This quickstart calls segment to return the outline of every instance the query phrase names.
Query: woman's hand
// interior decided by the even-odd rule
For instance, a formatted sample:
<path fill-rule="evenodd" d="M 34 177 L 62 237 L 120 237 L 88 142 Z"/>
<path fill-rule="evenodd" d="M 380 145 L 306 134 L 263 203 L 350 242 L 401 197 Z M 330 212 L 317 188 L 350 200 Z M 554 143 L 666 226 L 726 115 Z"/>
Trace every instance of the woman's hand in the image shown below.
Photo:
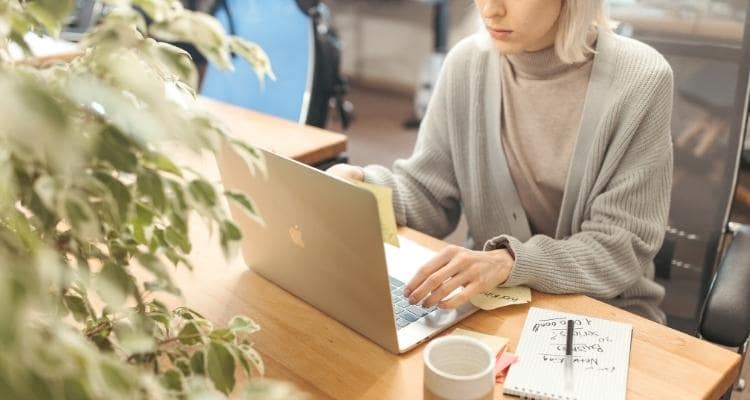
<path fill-rule="evenodd" d="M 348 179 L 360 181 L 364 181 L 364 174 L 362 168 L 357 166 L 353 166 L 348 164 L 337 164 L 326 170 L 326 173 L 343 178 Z"/>
<path fill-rule="evenodd" d="M 502 249 L 491 251 L 473 251 L 457 246 L 448 246 L 423 266 L 405 287 L 404 294 L 412 305 L 422 302 L 423 307 L 428 308 L 437 304 L 439 308 L 448 309 L 455 308 L 467 302 L 476 294 L 490 290 L 506 281 L 513 267 L 514 259 L 506 249 Z M 459 287 L 464 287 L 461 291 L 449 298 L 445 298 Z"/>

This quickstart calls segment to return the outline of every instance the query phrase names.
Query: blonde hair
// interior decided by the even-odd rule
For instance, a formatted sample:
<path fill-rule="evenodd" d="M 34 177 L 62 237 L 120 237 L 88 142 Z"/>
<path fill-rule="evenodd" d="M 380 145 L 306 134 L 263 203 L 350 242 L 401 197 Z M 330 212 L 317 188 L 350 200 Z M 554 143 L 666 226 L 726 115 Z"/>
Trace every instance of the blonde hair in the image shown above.
<path fill-rule="evenodd" d="M 573 63 L 585 61 L 587 57 L 595 52 L 588 41 L 590 33 L 598 29 L 610 30 L 604 7 L 603 0 L 564 0 L 558 21 L 558 30 L 555 42 L 555 49 L 558 56 L 564 63 Z"/>

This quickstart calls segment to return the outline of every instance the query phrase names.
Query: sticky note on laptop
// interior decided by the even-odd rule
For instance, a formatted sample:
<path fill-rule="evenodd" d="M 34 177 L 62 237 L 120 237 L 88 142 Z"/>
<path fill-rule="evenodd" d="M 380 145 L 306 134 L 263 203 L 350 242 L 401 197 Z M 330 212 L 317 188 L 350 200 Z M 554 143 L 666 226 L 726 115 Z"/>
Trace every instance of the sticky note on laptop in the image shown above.
<path fill-rule="evenodd" d="M 531 290 L 527 287 L 519 286 L 515 287 L 505 288 L 497 287 L 490 291 L 481 293 L 476 295 L 470 300 L 472 304 L 484 310 L 491 310 L 511 305 L 529 303 L 531 300 Z"/>
<path fill-rule="evenodd" d="M 377 204 L 383 241 L 399 248 L 399 242 L 396 221 L 393 208 L 392 199 L 392 190 L 390 187 L 350 180 L 350 182 L 356 186 L 360 187 L 369 191 L 375 196 Z"/>

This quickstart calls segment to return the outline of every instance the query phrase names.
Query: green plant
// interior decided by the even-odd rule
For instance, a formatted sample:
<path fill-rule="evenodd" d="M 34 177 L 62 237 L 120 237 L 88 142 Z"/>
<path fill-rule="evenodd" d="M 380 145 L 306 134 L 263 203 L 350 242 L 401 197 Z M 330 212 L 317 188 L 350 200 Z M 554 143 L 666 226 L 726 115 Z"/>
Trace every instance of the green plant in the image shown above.
<path fill-rule="evenodd" d="M 216 151 L 226 137 L 219 124 L 189 106 L 197 80 L 197 72 L 186 52 L 156 39 L 192 42 L 213 62 L 228 69 L 231 51 L 247 59 L 261 78 L 272 75 L 268 59 L 257 45 L 227 35 L 212 17 L 184 10 L 179 2 L 168 0 L 107 0 L 111 10 L 82 43 L 84 53 L 71 62 L 40 69 L 12 59 L 7 47 L 12 43 L 29 52 L 25 34 L 31 31 L 58 34 L 62 20 L 73 10 L 73 0 L 0 0 L 0 348 L 0 396 L 13 399 L 222 398 L 235 388 L 235 375 L 241 370 L 250 377 L 264 373 L 262 360 L 252 345 L 251 334 L 260 328 L 244 316 L 235 317 L 224 327 L 215 326 L 196 311 L 182 307 L 170 311 L 159 299 L 159 293 L 180 294 L 169 274 L 170 265 L 191 267 L 188 257 L 192 247 L 188 234 L 192 214 L 197 213 L 206 223 L 218 229 L 222 247 L 229 254 L 241 237 L 238 227 L 228 218 L 219 198 L 223 194 L 259 219 L 251 200 L 238 193 L 221 193 L 196 171 L 179 167 L 164 154 L 178 143 L 195 151 Z M 252 398 L 290 398 L 297 395 L 287 385 L 251 379 L 243 395 Z M 263 161 L 252 147 L 231 141 L 254 168 L 263 168 Z M 147 26 L 143 14 L 153 21 Z"/>

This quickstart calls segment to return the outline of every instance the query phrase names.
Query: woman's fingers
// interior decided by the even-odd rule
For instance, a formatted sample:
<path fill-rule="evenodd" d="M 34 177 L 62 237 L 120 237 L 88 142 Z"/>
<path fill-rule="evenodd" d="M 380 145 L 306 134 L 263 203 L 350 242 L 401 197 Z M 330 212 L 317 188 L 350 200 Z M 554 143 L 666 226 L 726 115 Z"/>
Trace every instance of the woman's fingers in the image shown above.
<path fill-rule="evenodd" d="M 482 291 L 488 290 L 506 281 L 512 268 L 513 259 L 506 250 L 499 250 L 488 252 L 476 252 L 458 247 L 454 247 L 441 253 L 421 268 L 417 274 L 409 283 L 404 292 L 411 304 L 417 304 L 421 302 L 423 307 L 428 308 L 438 304 L 440 308 L 455 308 L 470 300 L 475 295 Z M 464 288 L 452 295 L 460 287 Z"/>
<path fill-rule="evenodd" d="M 449 298 L 439 302 L 438 307 L 442 309 L 453 309 L 458 307 L 469 301 L 473 297 L 478 294 L 481 290 L 480 286 L 475 283 L 470 283 L 463 288 L 460 292 L 454 295 Z"/>
<path fill-rule="evenodd" d="M 438 287 L 431 291 L 428 297 L 422 303 L 423 307 L 428 308 L 435 306 L 457 289 L 466 285 L 471 282 L 471 277 L 469 273 L 465 272 L 461 272 L 442 282 Z"/>
<path fill-rule="evenodd" d="M 364 181 L 364 174 L 362 168 L 357 166 L 346 164 L 336 164 L 326 170 L 326 173 L 343 178 L 355 180 L 360 181 Z"/>
<path fill-rule="evenodd" d="M 417 303 L 421 299 L 442 281 L 435 281 L 440 278 L 430 278 L 434 273 L 448 264 L 460 248 L 456 246 L 448 246 L 440 252 L 423 266 L 418 271 L 412 279 L 406 284 L 404 291 L 404 296 L 408 297 L 413 304 Z M 431 287 L 427 291 L 421 290 L 426 283 Z M 425 282 L 429 279 L 432 279 L 431 283 Z M 415 301 L 411 301 L 413 298 Z"/>

